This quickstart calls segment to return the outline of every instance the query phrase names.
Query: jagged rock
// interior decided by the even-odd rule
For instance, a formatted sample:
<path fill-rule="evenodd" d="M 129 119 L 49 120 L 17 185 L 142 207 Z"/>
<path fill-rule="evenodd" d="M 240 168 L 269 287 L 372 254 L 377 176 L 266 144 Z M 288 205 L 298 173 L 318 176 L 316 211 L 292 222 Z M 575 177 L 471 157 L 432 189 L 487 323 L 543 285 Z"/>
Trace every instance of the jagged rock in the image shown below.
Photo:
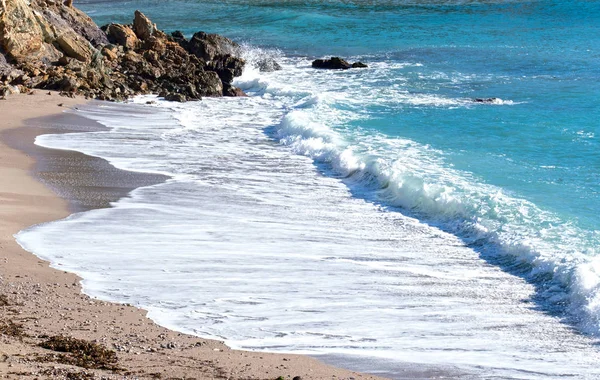
<path fill-rule="evenodd" d="M 164 53 L 166 49 L 166 42 L 164 39 L 158 38 L 154 36 L 150 36 L 143 42 L 142 47 L 143 49 L 149 51 L 153 51 L 160 55 L 164 54 Z"/>
<path fill-rule="evenodd" d="M 235 56 L 239 56 L 241 52 L 241 49 L 239 45 L 226 37 L 215 34 L 208 34 L 204 32 L 196 32 L 188 44 L 187 51 L 208 62 L 211 61 L 220 56 L 230 55 Z"/>
<path fill-rule="evenodd" d="M 207 64 L 207 68 L 212 71 L 216 72 L 220 78 L 224 83 L 231 83 L 235 77 L 242 75 L 243 69 L 245 62 L 242 58 L 235 57 L 228 54 L 227 55 L 215 57 L 211 62 Z"/>
<path fill-rule="evenodd" d="M 60 35 L 56 40 L 62 51 L 68 56 L 76 59 L 83 62 L 91 62 L 93 55 L 98 51 L 92 47 L 89 42 L 82 37 L 74 34 L 66 34 L 64 35 Z"/>
<path fill-rule="evenodd" d="M 312 68 L 329 69 L 349 69 L 353 66 L 343 59 L 336 57 L 332 57 L 328 60 L 318 59 L 312 62 Z"/>
<path fill-rule="evenodd" d="M 275 71 L 282 70 L 282 68 L 274 59 L 270 58 L 264 58 L 255 63 L 257 67 L 258 67 L 260 72 L 271 72 Z"/>
<path fill-rule="evenodd" d="M 74 0 L 66 0 L 64 4 L 67 7 L 72 7 L 73 1 Z"/>
<path fill-rule="evenodd" d="M 244 91 L 239 88 L 236 87 L 229 84 L 225 84 L 224 87 L 223 94 L 224 96 L 233 97 L 247 97 L 247 95 Z"/>
<path fill-rule="evenodd" d="M 223 84 L 219 77 L 217 73 L 212 71 L 207 71 L 198 75 L 198 82 L 197 91 L 200 96 L 211 97 L 218 97 L 223 96 Z"/>
<path fill-rule="evenodd" d="M 118 50 L 115 45 L 110 44 L 103 47 L 101 52 L 103 56 L 104 56 L 110 61 L 116 61 L 118 57 Z"/>
<path fill-rule="evenodd" d="M 76 34 L 82 36 L 87 40 L 95 47 L 109 43 L 108 39 L 105 33 L 96 25 L 92 19 L 83 12 L 73 7 L 64 7 L 56 6 L 54 9 Z"/>
<path fill-rule="evenodd" d="M 366 68 L 369 66 L 359 61 L 358 62 L 354 62 L 352 65 L 352 68 Z"/>
<path fill-rule="evenodd" d="M 242 74 L 245 61 L 232 53 L 240 53 L 239 45 L 224 37 L 199 33 L 195 35 L 195 54 L 187 49 L 192 45 L 179 32 L 170 37 L 159 30 L 141 12 L 135 12 L 134 27 L 116 24 L 107 25 L 101 30 L 82 12 L 73 7 L 65 7 L 55 0 L 2 0 L 0 11 L 0 29 L 4 34 L 0 35 L 0 80 L 26 93 L 31 88 L 55 89 L 65 96 L 72 96 L 77 93 L 89 97 L 106 100 L 123 100 L 136 94 L 159 93 L 165 98 L 175 101 L 199 100 L 204 96 L 245 96 L 244 92 L 231 85 L 233 78 Z M 4 37 L 6 28 L 25 26 L 30 26 L 24 35 Z M 15 9 L 24 12 L 27 17 L 16 19 Z M 6 47 L 7 40 L 15 53 L 14 58 Z M 29 36 L 34 41 L 43 41 L 36 45 L 28 42 Z M 20 53 L 21 59 L 14 59 Z M 12 13 L 5 11 L 12 8 Z"/>
<path fill-rule="evenodd" d="M 120 45 L 128 49 L 136 49 L 139 43 L 139 40 L 133 30 L 128 26 L 117 24 L 111 24 L 106 28 L 106 32 L 109 42 Z"/>
<path fill-rule="evenodd" d="M 151 22 L 144 14 L 137 10 L 136 9 L 134 16 L 133 29 L 137 37 L 141 40 L 145 40 L 152 36 L 156 30 L 156 27 Z"/>
<path fill-rule="evenodd" d="M 3 0 L 0 4 L 0 41 L 5 52 L 10 59 L 18 63 L 34 60 L 42 60 L 49 63 L 51 61 L 57 59 L 61 56 L 54 47 L 44 41 L 44 34 L 41 26 L 48 27 L 44 24 L 43 19 L 38 18 L 28 3 L 24 0 Z"/>
<path fill-rule="evenodd" d="M 185 49 L 188 50 L 188 46 L 189 42 L 185 37 L 182 32 L 177 30 L 177 31 L 172 32 L 170 38 L 171 40 L 177 43 Z"/>

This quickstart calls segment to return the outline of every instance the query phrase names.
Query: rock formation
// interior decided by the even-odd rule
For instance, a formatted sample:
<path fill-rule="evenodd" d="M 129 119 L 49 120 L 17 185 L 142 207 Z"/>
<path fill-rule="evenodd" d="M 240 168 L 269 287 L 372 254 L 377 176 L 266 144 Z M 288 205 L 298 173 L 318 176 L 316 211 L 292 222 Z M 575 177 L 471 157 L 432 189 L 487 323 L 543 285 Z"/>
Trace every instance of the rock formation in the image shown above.
<path fill-rule="evenodd" d="M 106 100 L 122 100 L 137 94 L 155 93 L 174 101 L 197 100 L 204 96 L 244 96 L 243 92 L 232 85 L 234 77 L 241 75 L 245 62 L 240 56 L 241 50 L 239 45 L 222 36 L 197 32 L 189 41 L 180 33 L 174 33 L 171 37 L 160 31 L 142 12 L 136 11 L 132 25 L 111 24 L 100 28 L 85 14 L 72 6 L 71 2 L 63 3 L 51 0 L 1 0 L 0 5 L 0 92 L 8 94 L 8 89 L 18 88 L 23 93 L 31 88 L 54 89 L 69 95 L 80 94 L 88 97 Z"/>
<path fill-rule="evenodd" d="M 352 68 L 365 68 L 369 66 L 361 62 L 356 62 L 352 64 L 349 63 L 345 60 L 341 58 L 337 57 L 332 57 L 329 59 L 318 59 L 312 62 L 312 67 L 322 69 L 340 69 L 344 70 Z"/>

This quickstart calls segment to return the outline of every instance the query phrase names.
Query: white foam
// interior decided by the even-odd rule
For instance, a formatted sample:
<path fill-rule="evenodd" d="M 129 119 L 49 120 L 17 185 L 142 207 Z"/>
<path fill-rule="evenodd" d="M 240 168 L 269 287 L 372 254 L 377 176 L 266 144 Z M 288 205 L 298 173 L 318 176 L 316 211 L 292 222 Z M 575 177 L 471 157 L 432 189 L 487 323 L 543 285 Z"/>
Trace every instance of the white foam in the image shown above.
<path fill-rule="evenodd" d="M 248 98 L 210 99 L 182 105 L 160 102 L 154 105 L 115 105 L 83 108 L 80 112 L 111 127 L 111 132 L 47 136 L 39 139 L 44 145 L 81 151 L 109 159 L 118 167 L 169 174 L 174 178 L 164 184 L 138 189 L 109 209 L 95 210 L 20 232 L 17 240 L 27 249 L 52 262 L 52 266 L 82 274 L 84 291 L 94 296 L 143 306 L 157 322 L 180 331 L 224 339 L 234 347 L 290 352 L 337 353 L 386 359 L 386 369 L 397 370 L 407 362 L 459 366 L 461 370 L 505 378 L 544 378 L 600 376 L 596 363 L 600 357 L 587 337 L 575 334 L 556 318 L 535 309 L 533 286 L 485 262 L 467 243 L 502 247 L 502 254 L 532 267 L 530 276 L 554 274 L 558 287 L 543 290 L 563 301 L 566 288 L 573 308 L 597 315 L 598 299 L 588 297 L 598 287 L 598 264 L 576 254 L 577 231 L 527 202 L 504 193 L 444 164 L 443 153 L 405 139 L 395 139 L 347 126 L 370 117 L 362 112 L 364 102 L 377 102 L 377 93 L 364 92 L 359 83 L 370 71 L 334 72 L 309 70 L 309 60 L 298 63 L 282 58 L 283 72 L 267 73 L 248 71 L 235 83 L 256 96 Z M 396 88 L 382 96 L 394 103 L 411 96 Z M 547 228 L 531 235 L 531 223 L 547 219 Z M 387 205 L 403 206 L 405 214 L 388 209 Z M 547 248 L 542 242 L 557 242 Z"/>

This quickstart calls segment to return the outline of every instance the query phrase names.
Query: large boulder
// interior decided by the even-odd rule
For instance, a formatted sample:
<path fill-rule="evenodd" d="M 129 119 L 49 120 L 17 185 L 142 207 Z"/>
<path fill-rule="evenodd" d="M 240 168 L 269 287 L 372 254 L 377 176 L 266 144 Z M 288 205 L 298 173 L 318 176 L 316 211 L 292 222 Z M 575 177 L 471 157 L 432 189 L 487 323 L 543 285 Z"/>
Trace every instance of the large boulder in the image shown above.
<path fill-rule="evenodd" d="M 241 49 L 239 45 L 226 37 L 215 34 L 209 34 L 202 32 L 197 32 L 188 43 L 187 50 L 193 54 L 207 62 L 212 61 L 218 57 L 228 55 L 237 56 L 241 56 Z"/>
<path fill-rule="evenodd" d="M 367 68 L 367 65 L 359 61 L 352 64 L 349 63 L 345 60 L 341 58 L 337 57 L 332 57 L 329 59 L 318 59 L 312 62 L 312 67 L 322 69 L 340 69 L 344 70 L 352 68 Z"/>
<path fill-rule="evenodd" d="M 47 62 L 60 58 L 60 54 L 53 46 L 45 41 L 42 29 L 43 20 L 35 10 L 24 0 L 4 0 L 0 2 L 0 44 L 10 59 L 18 63 L 34 60 L 41 60 Z"/>
<path fill-rule="evenodd" d="M 139 44 L 139 40 L 133 30 L 128 26 L 117 24 L 111 24 L 106 27 L 106 32 L 108 39 L 111 43 L 120 45 L 128 49 L 136 49 Z"/>
<path fill-rule="evenodd" d="M 282 67 L 272 58 L 265 58 L 258 60 L 255 64 L 258 68 L 260 72 L 273 72 L 275 71 L 282 70 Z"/>
<path fill-rule="evenodd" d="M 134 15 L 133 30 L 138 38 L 141 40 L 145 40 L 154 34 L 156 30 L 156 26 L 142 13 L 140 11 L 136 10 Z"/>
<path fill-rule="evenodd" d="M 223 84 L 218 75 L 218 74 L 212 71 L 206 71 L 197 76 L 198 82 L 197 87 L 197 91 L 200 96 L 213 97 L 218 97 L 223 96 Z"/>
<path fill-rule="evenodd" d="M 216 57 L 211 61 L 206 66 L 208 70 L 216 72 L 221 80 L 225 83 L 231 83 L 235 77 L 242 75 L 245 62 L 243 59 L 227 54 L 228 55 L 220 56 Z"/>
<path fill-rule="evenodd" d="M 318 59 L 312 62 L 312 68 L 329 69 L 348 69 L 352 68 L 352 65 L 343 59 L 338 57 L 332 57 L 329 59 L 324 60 L 322 59 Z"/>
<path fill-rule="evenodd" d="M 93 56 L 97 50 L 91 44 L 89 40 L 72 28 L 70 23 L 62 16 L 64 14 L 71 15 L 61 8 L 59 9 L 53 9 L 47 8 L 36 14 L 45 42 L 52 42 L 54 46 L 58 46 L 62 53 L 69 57 L 77 59 L 83 62 L 91 62 Z M 70 11 L 74 12 L 74 9 L 69 8 Z"/>
<path fill-rule="evenodd" d="M 56 13 L 63 19 L 76 34 L 81 36 L 90 42 L 95 47 L 102 45 L 108 44 L 108 40 L 106 35 L 95 23 L 90 17 L 80 10 L 73 7 L 65 7 L 58 5 L 52 10 Z M 46 16 L 46 12 L 44 12 L 44 16 Z M 49 10 L 50 8 L 45 8 Z"/>
<path fill-rule="evenodd" d="M 91 62 L 93 57 L 97 50 L 92 47 L 89 42 L 82 37 L 73 33 L 68 33 L 70 34 L 61 35 L 57 37 L 56 41 L 60 48 L 66 56 L 71 57 L 83 62 Z"/>

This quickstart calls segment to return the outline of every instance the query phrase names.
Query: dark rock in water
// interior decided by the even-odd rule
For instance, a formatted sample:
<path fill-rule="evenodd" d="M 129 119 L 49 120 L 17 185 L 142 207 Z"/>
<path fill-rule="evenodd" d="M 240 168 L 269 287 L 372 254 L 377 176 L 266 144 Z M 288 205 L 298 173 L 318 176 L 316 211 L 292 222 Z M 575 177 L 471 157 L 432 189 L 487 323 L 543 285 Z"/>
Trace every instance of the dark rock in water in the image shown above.
<path fill-rule="evenodd" d="M 236 87 L 229 84 L 225 84 L 224 86 L 223 93 L 224 96 L 235 97 L 247 97 L 247 95 L 244 91 L 239 88 Z"/>
<path fill-rule="evenodd" d="M 270 58 L 266 58 L 259 60 L 256 64 L 256 65 L 259 69 L 260 72 L 271 72 L 275 71 L 282 70 L 282 68 L 274 59 Z"/>
<path fill-rule="evenodd" d="M 169 93 L 163 98 L 168 101 L 173 101 L 182 103 L 187 101 L 187 97 L 185 95 L 177 93 Z"/>
<path fill-rule="evenodd" d="M 241 49 L 239 45 L 226 37 L 215 34 L 208 34 L 204 32 L 196 32 L 189 42 L 187 50 L 193 54 L 207 62 L 211 61 L 221 56 L 230 55 L 235 56 L 239 56 L 241 52 Z"/>
<path fill-rule="evenodd" d="M 197 91 L 200 96 L 213 97 L 218 97 L 223 96 L 223 92 L 224 84 L 220 79 L 217 73 L 213 71 L 207 71 L 198 75 L 198 82 Z"/>
<path fill-rule="evenodd" d="M 486 103 L 490 104 L 502 102 L 500 98 L 491 97 L 493 98 L 476 98 L 472 100 L 476 103 Z"/>
<path fill-rule="evenodd" d="M 243 59 L 228 54 L 221 56 L 216 56 L 213 60 L 208 63 L 206 67 L 208 70 L 216 72 L 224 83 L 231 83 L 235 77 L 242 75 L 243 69 L 245 62 Z"/>
<path fill-rule="evenodd" d="M 349 69 L 353 66 L 343 59 L 336 57 L 332 57 L 328 60 L 318 59 L 312 62 L 312 68 L 329 69 Z"/>
<path fill-rule="evenodd" d="M 341 58 L 337 57 L 332 57 L 328 60 L 318 59 L 312 62 L 312 68 L 327 69 L 340 69 L 344 70 L 352 68 L 365 68 L 369 66 L 361 62 L 356 62 L 352 64 L 349 63 L 345 60 Z"/>

